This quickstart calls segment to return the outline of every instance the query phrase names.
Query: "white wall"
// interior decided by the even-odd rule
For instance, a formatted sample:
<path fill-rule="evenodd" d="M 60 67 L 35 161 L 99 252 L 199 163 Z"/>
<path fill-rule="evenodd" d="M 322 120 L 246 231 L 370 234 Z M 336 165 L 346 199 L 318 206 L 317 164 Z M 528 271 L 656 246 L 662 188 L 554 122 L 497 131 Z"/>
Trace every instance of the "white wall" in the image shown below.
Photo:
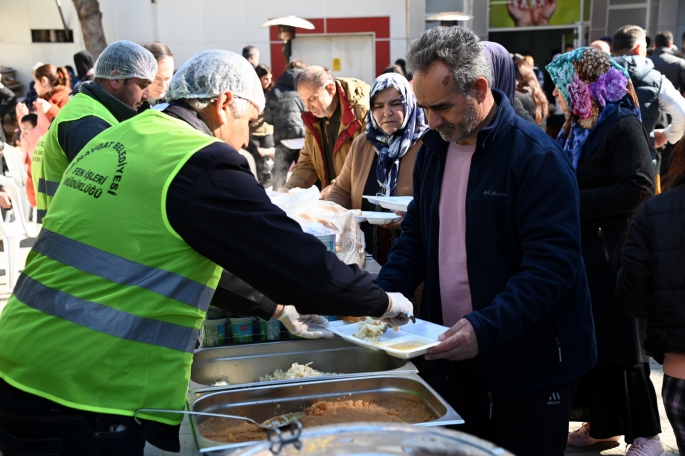
<path fill-rule="evenodd" d="M 417 37 L 424 30 L 425 0 L 157 0 L 156 4 L 148 0 L 100 0 L 105 36 L 108 42 L 125 39 L 141 43 L 146 41 L 157 40 L 165 42 L 176 56 L 177 67 L 197 52 L 212 48 L 228 49 L 239 53 L 245 45 L 251 44 L 260 49 L 262 62 L 270 64 L 269 30 L 260 28 L 261 24 L 272 18 L 289 15 L 312 18 L 370 16 L 390 16 L 390 43 L 391 61 L 404 57 L 408 42 Z M 73 64 L 73 55 L 84 48 L 83 41 L 75 9 L 71 0 L 62 0 L 66 23 L 74 32 L 74 43 L 32 43 L 30 29 L 59 29 L 63 28 L 54 0 L 0 0 L 0 65 L 16 68 L 20 81 L 26 84 L 31 80 L 30 69 L 38 61 L 62 65 Z"/>
<path fill-rule="evenodd" d="M 62 1 L 64 15 L 67 25 L 74 30 L 74 43 L 31 43 L 31 29 L 64 29 L 54 0 L 0 0 L 0 65 L 11 67 L 17 70 L 17 77 L 26 87 L 32 78 L 31 69 L 36 62 L 67 64 L 73 65 L 73 54 L 83 49 L 83 41 L 76 11 L 71 1 Z"/>

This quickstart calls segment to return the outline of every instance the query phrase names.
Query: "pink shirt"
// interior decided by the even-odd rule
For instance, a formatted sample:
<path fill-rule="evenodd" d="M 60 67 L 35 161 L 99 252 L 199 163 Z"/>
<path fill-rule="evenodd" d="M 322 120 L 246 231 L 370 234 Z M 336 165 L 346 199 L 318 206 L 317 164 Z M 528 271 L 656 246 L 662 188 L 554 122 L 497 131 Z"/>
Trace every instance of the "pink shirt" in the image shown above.
<path fill-rule="evenodd" d="M 439 232 L 439 276 L 443 318 L 443 325 L 450 327 L 473 310 L 467 270 L 467 261 L 465 241 L 466 221 L 465 207 L 468 181 L 472 157 L 477 145 L 464 146 L 451 142 L 448 150 L 440 195 L 439 210 L 440 225 Z"/>

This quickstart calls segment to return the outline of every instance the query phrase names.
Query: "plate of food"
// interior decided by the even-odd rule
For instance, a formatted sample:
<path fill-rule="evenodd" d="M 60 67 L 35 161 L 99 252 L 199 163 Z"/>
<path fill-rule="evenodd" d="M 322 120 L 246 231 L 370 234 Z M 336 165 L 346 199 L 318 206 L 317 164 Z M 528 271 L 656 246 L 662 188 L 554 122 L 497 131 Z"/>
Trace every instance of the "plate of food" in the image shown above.
<path fill-rule="evenodd" d="M 331 322 L 327 328 L 347 341 L 372 350 L 383 350 L 391 356 L 404 359 L 410 359 L 427 353 L 428 349 L 441 343 L 437 338 L 450 328 L 417 319 L 415 324 L 411 322 L 395 330 L 389 327 L 384 322 L 367 317 L 360 321 L 355 322 L 350 319 Z"/>
<path fill-rule="evenodd" d="M 396 196 L 392 197 L 388 196 L 368 196 L 364 195 L 363 198 L 367 199 L 370 203 L 380 205 L 381 207 L 395 211 L 399 211 L 406 212 L 409 204 L 414 198 L 411 196 Z"/>
<path fill-rule="evenodd" d="M 401 219 L 401 217 L 391 212 L 384 212 L 362 211 L 358 210 L 354 212 L 356 218 L 359 223 L 363 222 L 367 222 L 371 224 L 382 225 L 394 222 Z"/>

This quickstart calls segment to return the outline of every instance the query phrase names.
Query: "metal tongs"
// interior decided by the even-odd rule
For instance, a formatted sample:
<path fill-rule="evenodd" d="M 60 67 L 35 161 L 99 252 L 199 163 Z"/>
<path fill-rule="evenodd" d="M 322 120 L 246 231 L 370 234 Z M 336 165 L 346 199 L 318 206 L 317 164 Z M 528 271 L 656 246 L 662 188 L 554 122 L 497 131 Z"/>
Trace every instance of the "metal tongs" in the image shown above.
<path fill-rule="evenodd" d="M 413 322 L 411 323 L 416 324 L 416 317 L 412 314 L 414 313 L 407 313 L 403 312 L 397 315 L 400 318 L 408 318 Z"/>
<path fill-rule="evenodd" d="M 416 318 L 412 313 L 408 313 L 402 312 L 398 314 L 396 318 L 400 318 L 402 319 L 407 318 L 412 321 L 413 324 L 417 323 L 416 322 Z M 395 331 L 399 330 L 401 326 L 391 326 L 387 323 L 384 329 L 383 334 L 387 332 L 389 328 L 391 328 Z"/>

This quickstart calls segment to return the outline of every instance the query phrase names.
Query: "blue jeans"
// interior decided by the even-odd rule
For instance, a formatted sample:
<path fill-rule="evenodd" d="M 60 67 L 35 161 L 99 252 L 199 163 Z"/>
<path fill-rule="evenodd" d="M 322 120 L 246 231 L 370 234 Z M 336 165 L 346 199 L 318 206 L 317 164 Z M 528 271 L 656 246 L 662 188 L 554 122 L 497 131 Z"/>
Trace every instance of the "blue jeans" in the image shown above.
<path fill-rule="evenodd" d="M 124 428 L 110 417 L 72 409 L 16 389 L 0 379 L 0 450 L 3 456 L 25 456 L 29 455 L 54 456 L 142 456 L 144 452 L 145 439 L 140 435 L 129 428 Z"/>

